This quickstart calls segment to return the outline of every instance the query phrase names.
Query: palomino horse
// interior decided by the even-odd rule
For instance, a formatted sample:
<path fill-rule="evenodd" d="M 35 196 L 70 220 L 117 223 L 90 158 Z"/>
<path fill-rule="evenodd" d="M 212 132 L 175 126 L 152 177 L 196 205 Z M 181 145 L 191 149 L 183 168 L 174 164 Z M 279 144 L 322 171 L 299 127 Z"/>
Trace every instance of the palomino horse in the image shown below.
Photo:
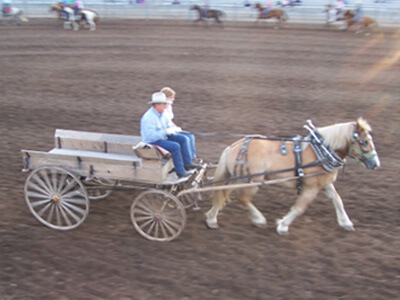
<path fill-rule="evenodd" d="M 8 9 L 6 13 L 4 11 L 2 14 L 2 18 L 6 20 L 11 24 L 20 25 L 23 23 L 21 22 L 28 22 L 28 20 L 27 18 L 23 16 L 23 13 L 21 9 L 14 7 L 8 7 Z"/>
<path fill-rule="evenodd" d="M 358 28 L 355 34 L 366 32 L 366 35 L 369 35 L 373 27 L 378 27 L 378 25 L 376 21 L 372 18 L 367 16 L 362 16 L 357 24 L 354 20 L 355 14 L 352 10 L 346 10 L 343 15 L 344 16 L 338 19 L 339 20 L 343 20 L 345 21 L 347 26 L 343 29 L 347 30 L 347 29 L 352 26 L 356 26 Z"/>
<path fill-rule="evenodd" d="M 267 223 L 266 219 L 262 214 L 251 202 L 252 197 L 257 193 L 259 185 L 266 179 L 280 181 L 287 187 L 298 188 L 299 195 L 295 203 L 290 210 L 282 219 L 277 221 L 277 232 L 281 235 L 288 234 L 291 223 L 298 217 L 303 214 L 321 190 L 331 199 L 335 208 L 338 224 L 347 231 L 354 231 L 353 225 L 344 208 L 343 203 L 333 184 L 336 179 L 338 171 L 345 163 L 344 158 L 349 156 L 361 162 L 370 170 L 381 165 L 370 133 L 371 129 L 367 122 L 360 117 L 356 122 L 342 123 L 315 129 L 309 120 L 309 126 L 304 126 L 311 132 L 308 136 L 295 139 L 264 138 L 257 136 L 250 138 L 244 138 L 234 143 L 223 151 L 216 169 L 213 182 L 218 186 L 224 185 L 225 189 L 216 189 L 212 195 L 212 208 L 205 214 L 208 227 L 214 229 L 218 228 L 217 215 L 229 199 L 229 195 L 234 189 L 229 189 L 229 184 L 235 183 L 239 180 L 251 180 L 248 187 L 241 189 L 237 199 L 249 210 L 252 224 L 259 227 L 265 227 Z M 239 168 L 241 174 L 237 175 Z M 256 187 L 253 183 L 259 183 Z"/>
<path fill-rule="evenodd" d="M 89 30 L 96 30 L 96 23 L 98 22 L 99 18 L 98 14 L 95 11 L 87 9 L 81 9 L 79 15 L 75 15 L 72 8 L 67 6 L 63 6 L 59 3 L 50 6 L 50 12 L 56 12 L 58 15 L 58 21 L 62 23 L 64 19 L 64 29 L 70 29 L 72 25 L 72 30 L 79 30 L 79 27 L 85 25 L 89 25 Z"/>
<path fill-rule="evenodd" d="M 274 28 L 278 28 L 281 24 L 282 26 L 282 22 L 286 22 L 289 19 L 288 16 L 284 10 L 278 9 L 271 9 L 267 14 L 263 13 L 265 12 L 265 8 L 261 6 L 261 4 L 260 3 L 256 3 L 254 7 L 254 8 L 258 10 L 259 13 L 256 21 L 256 25 L 261 19 L 267 19 L 276 18 L 277 20 L 277 26 Z"/>
<path fill-rule="evenodd" d="M 198 18 L 193 22 L 195 23 L 201 21 L 207 26 L 208 25 L 207 20 L 208 19 L 214 19 L 216 23 L 220 24 L 222 26 L 223 24 L 221 18 L 222 17 L 226 15 L 223 11 L 212 9 L 208 9 L 206 10 L 197 5 L 193 5 L 190 9 L 191 10 L 196 10 L 198 13 Z"/>

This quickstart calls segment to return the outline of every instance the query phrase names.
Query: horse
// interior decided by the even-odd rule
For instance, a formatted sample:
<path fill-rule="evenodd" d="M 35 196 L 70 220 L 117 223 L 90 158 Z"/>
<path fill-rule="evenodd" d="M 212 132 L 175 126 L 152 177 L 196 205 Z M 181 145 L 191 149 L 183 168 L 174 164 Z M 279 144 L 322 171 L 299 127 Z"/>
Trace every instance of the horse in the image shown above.
<path fill-rule="evenodd" d="M 64 29 L 70 29 L 72 25 L 72 30 L 79 30 L 79 27 L 86 25 L 89 25 L 89 30 L 96 30 L 96 24 L 99 19 L 99 15 L 95 11 L 87 9 L 81 9 L 78 15 L 75 15 L 74 11 L 71 7 L 60 5 L 62 4 L 58 3 L 50 6 L 50 12 L 56 12 L 58 15 L 58 19 L 59 23 L 64 22 Z"/>
<path fill-rule="evenodd" d="M 279 28 L 280 25 L 282 25 L 282 23 L 287 21 L 289 19 L 287 14 L 284 10 L 278 9 L 272 9 L 266 14 L 264 13 L 265 9 L 266 8 L 262 7 L 260 3 L 256 3 L 254 7 L 254 8 L 258 10 L 259 13 L 258 16 L 256 20 L 256 24 L 260 21 L 258 20 L 265 19 L 276 18 L 277 20 L 277 26 L 274 28 Z"/>
<path fill-rule="evenodd" d="M 343 16 L 337 19 L 339 20 L 343 20 L 345 21 L 347 26 L 344 27 L 344 30 L 346 30 L 352 26 L 357 26 L 358 28 L 355 34 L 358 34 L 363 32 L 366 31 L 366 35 L 368 35 L 371 33 L 370 29 L 372 30 L 373 27 L 378 27 L 378 23 L 372 18 L 367 16 L 361 16 L 361 17 L 358 23 L 355 23 L 354 19 L 355 17 L 355 13 L 351 10 L 346 10 L 343 14 Z"/>
<path fill-rule="evenodd" d="M 11 24 L 18 25 L 22 25 L 23 22 L 28 22 L 28 20 L 27 18 L 23 16 L 23 14 L 22 10 L 16 7 L 8 7 L 6 14 L 3 10 L 2 17 L 6 20 Z"/>
<path fill-rule="evenodd" d="M 288 235 L 289 227 L 295 219 L 303 214 L 321 190 L 332 200 L 336 213 L 338 224 L 347 231 L 354 231 L 354 227 L 344 208 L 343 203 L 333 184 L 337 177 L 338 172 L 344 165 L 346 156 L 351 157 L 364 164 L 367 169 L 373 169 L 380 166 L 379 158 L 375 148 L 371 134 L 371 128 L 367 121 L 360 117 L 356 121 L 336 124 L 318 128 L 311 124 L 303 126 L 309 130 L 309 135 L 291 139 L 278 138 L 274 139 L 259 136 L 242 138 L 225 149 L 220 157 L 214 177 L 212 181 L 216 186 L 212 194 L 212 208 L 206 212 L 206 224 L 211 229 L 218 228 L 217 214 L 230 200 L 229 195 L 235 188 L 228 188 L 239 181 L 247 180 L 251 182 L 243 185 L 237 198 L 248 210 L 252 224 L 259 227 L 266 227 L 267 221 L 260 211 L 252 204 L 251 199 L 258 192 L 259 186 L 270 181 L 277 181 L 288 188 L 298 188 L 298 197 L 290 210 L 282 219 L 278 220 L 276 230 L 279 235 Z"/>
<path fill-rule="evenodd" d="M 192 6 L 191 6 L 190 10 L 196 10 L 198 13 L 198 18 L 192 23 L 198 23 L 196 22 L 202 21 L 206 27 L 207 25 L 208 27 L 207 19 L 214 19 L 216 23 L 221 24 L 219 25 L 223 26 L 222 20 L 220 18 L 226 15 L 223 11 L 222 11 L 214 9 L 209 9 L 205 10 L 198 5 L 194 5 Z"/>

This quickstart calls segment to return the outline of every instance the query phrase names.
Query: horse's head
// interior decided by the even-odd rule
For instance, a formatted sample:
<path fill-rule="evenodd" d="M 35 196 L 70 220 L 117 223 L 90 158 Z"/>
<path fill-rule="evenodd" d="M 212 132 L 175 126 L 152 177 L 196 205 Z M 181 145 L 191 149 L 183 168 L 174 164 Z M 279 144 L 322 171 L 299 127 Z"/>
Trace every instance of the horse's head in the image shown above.
<path fill-rule="evenodd" d="M 343 15 L 345 17 L 351 18 L 355 17 L 355 13 L 351 10 L 346 10 Z"/>
<path fill-rule="evenodd" d="M 360 117 L 357 121 L 354 126 L 354 131 L 351 138 L 351 144 L 349 150 L 349 156 L 363 163 L 369 169 L 373 169 L 380 166 L 380 161 L 373 142 L 372 136 L 370 135 L 371 129 L 369 125 L 364 119 Z"/>
<path fill-rule="evenodd" d="M 255 9 L 259 9 L 262 8 L 260 3 L 256 3 L 254 6 Z"/>
<path fill-rule="evenodd" d="M 61 11 L 61 6 L 57 4 L 54 4 L 50 6 L 49 11 L 51 12 L 55 11 L 57 12 Z"/>
<path fill-rule="evenodd" d="M 190 10 L 199 10 L 200 11 L 201 10 L 200 6 L 196 5 L 192 5 L 194 6 L 191 6 Z"/>

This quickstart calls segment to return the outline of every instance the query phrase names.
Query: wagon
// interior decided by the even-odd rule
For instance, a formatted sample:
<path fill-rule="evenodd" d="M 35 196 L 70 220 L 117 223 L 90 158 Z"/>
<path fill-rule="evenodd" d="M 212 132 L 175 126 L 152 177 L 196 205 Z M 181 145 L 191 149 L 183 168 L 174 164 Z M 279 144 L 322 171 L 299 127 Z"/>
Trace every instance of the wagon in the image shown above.
<path fill-rule="evenodd" d="M 185 209 L 192 207 L 198 210 L 197 201 L 201 199 L 201 193 L 181 192 L 186 190 L 195 191 L 204 178 L 208 167 L 208 163 L 203 163 L 187 178 L 179 178 L 173 170 L 173 164 L 172 159 L 168 152 L 151 145 L 143 143 L 139 136 L 102 133 L 56 129 L 55 134 L 55 147 L 47 152 L 27 150 L 21 150 L 23 158 L 23 172 L 29 172 L 24 186 L 25 200 L 30 211 L 39 222 L 53 229 L 60 230 L 68 230 L 76 228 L 84 222 L 89 212 L 90 201 L 107 198 L 113 190 L 141 190 L 131 205 L 130 218 L 134 227 L 141 236 L 152 241 L 170 241 L 176 239 L 184 229 L 186 222 L 186 214 Z"/>

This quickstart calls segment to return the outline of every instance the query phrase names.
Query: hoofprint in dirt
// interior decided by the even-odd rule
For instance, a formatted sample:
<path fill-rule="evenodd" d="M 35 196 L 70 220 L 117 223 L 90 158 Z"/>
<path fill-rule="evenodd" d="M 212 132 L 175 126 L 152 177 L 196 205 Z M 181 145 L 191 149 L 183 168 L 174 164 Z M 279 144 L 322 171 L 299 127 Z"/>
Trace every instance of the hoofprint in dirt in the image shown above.
<path fill-rule="evenodd" d="M 398 168 L 399 114 L 398 37 L 394 30 L 366 37 L 313 26 L 299 25 L 277 31 L 266 28 L 252 28 L 250 24 L 225 24 L 224 29 L 195 27 L 185 22 L 103 21 L 95 32 L 66 32 L 54 26 L 54 20 L 31 20 L 28 27 L 0 26 L 1 144 L 0 211 L 1 232 L 0 293 L 4 299 L 111 299 L 149 299 L 159 295 L 166 299 L 272 299 L 283 298 L 312 299 L 393 299 L 397 297 L 399 282 L 399 233 Z M 348 233 L 337 226 L 332 203 L 321 194 L 303 216 L 296 221 L 288 237 L 277 236 L 273 222 L 287 212 L 296 195 L 277 186 L 263 187 L 253 201 L 271 223 L 264 229 L 252 227 L 246 212 L 235 199 L 220 214 L 220 229 L 214 232 L 206 228 L 204 213 L 211 207 L 208 198 L 200 203 L 200 211 L 188 210 L 185 230 L 178 239 L 168 244 L 148 242 L 133 230 L 128 211 L 138 192 L 114 192 L 108 199 L 92 202 L 88 218 L 80 227 L 67 232 L 54 231 L 43 226 L 32 217 L 24 201 L 23 188 L 25 179 L 20 150 L 26 148 L 48 151 L 56 128 L 139 135 L 139 119 L 146 110 L 150 95 L 165 86 L 170 86 L 178 92 L 174 109 L 177 125 L 194 132 L 219 132 L 227 136 L 197 137 L 198 154 L 208 161 L 216 161 L 224 148 L 235 140 L 228 133 L 282 135 L 305 133 L 302 128 L 308 118 L 318 126 L 354 120 L 359 116 L 365 117 L 374 129 L 372 133 L 383 167 L 373 172 L 368 172 L 350 160 L 335 184 L 357 231 Z"/>

